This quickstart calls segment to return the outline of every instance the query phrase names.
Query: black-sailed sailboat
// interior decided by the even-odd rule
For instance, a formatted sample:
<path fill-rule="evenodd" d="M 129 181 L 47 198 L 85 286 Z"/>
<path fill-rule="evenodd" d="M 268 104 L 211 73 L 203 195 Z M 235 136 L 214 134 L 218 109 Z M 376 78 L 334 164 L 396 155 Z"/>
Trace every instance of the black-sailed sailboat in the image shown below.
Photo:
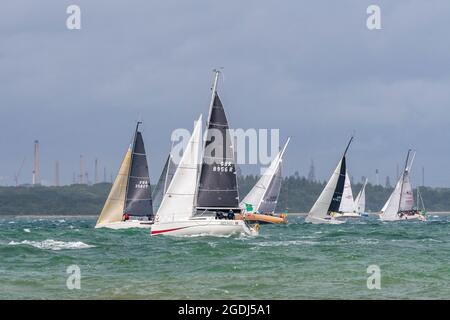
<path fill-rule="evenodd" d="M 152 223 L 154 215 L 153 211 L 150 181 L 146 153 L 141 131 L 138 129 L 141 122 L 137 122 L 132 143 L 128 149 L 123 160 L 120 168 L 104 206 L 95 227 L 100 228 L 104 227 L 114 229 L 137 228 L 149 228 Z"/>
<path fill-rule="evenodd" d="M 311 209 L 305 221 L 315 224 L 321 224 L 325 223 L 332 224 L 338 224 L 346 222 L 333 218 L 334 214 L 339 212 L 341 202 L 344 190 L 347 168 L 346 170 L 346 155 L 350 145 L 353 140 L 352 136 L 342 157 L 328 182 L 317 200 Z"/>

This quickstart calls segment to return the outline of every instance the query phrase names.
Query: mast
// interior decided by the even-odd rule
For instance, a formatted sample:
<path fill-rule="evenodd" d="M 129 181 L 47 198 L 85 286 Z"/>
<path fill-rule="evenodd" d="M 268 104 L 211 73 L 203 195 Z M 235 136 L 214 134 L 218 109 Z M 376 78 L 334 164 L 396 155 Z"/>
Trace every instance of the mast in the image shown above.
<path fill-rule="evenodd" d="M 403 192 L 404 178 L 405 172 L 407 172 L 408 168 L 409 157 L 410 155 L 411 149 L 409 149 L 408 152 L 405 164 L 405 167 L 402 176 L 401 187 L 400 192 L 399 203 L 399 207 L 398 211 L 400 211 L 401 207 L 402 196 Z"/>

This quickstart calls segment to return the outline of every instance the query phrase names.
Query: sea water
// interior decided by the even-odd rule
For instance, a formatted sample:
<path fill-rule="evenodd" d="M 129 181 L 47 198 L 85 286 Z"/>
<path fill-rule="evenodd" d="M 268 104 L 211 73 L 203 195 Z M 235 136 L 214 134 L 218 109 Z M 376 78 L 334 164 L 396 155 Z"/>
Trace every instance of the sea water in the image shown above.
<path fill-rule="evenodd" d="M 122 230 L 94 229 L 95 217 L 0 217 L 0 299 L 398 299 L 450 299 L 450 217 L 431 217 L 429 222 L 409 221 L 388 223 L 369 218 L 339 225 L 313 225 L 304 223 L 304 218 L 291 217 L 289 225 L 262 225 L 259 236 L 173 238 L 160 236 L 150 237 L 149 231 L 144 229 Z M 368 278 L 372 276 L 370 265 L 379 267 L 379 290 L 367 285 Z M 74 275 L 79 287 L 71 285 Z"/>

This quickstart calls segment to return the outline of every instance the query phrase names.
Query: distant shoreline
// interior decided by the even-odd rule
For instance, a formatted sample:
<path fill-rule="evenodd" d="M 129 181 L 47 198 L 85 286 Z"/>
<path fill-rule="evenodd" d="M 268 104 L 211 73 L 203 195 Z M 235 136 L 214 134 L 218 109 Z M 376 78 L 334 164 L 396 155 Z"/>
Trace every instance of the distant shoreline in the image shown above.
<path fill-rule="evenodd" d="M 17 218 L 17 217 L 30 218 L 46 218 L 50 217 L 55 218 L 76 218 L 81 217 L 94 218 L 98 217 L 98 214 L 70 214 L 66 215 L 56 214 L 55 215 L 49 214 L 29 214 L 25 215 L 15 214 L 0 214 L 0 218 L 8 217 L 12 217 Z M 428 212 L 429 215 L 445 216 L 449 216 L 450 215 L 450 211 L 443 211 L 441 212 Z M 308 213 L 302 212 L 298 212 L 300 213 L 289 213 L 287 214 L 288 216 L 303 217 L 307 216 Z M 369 216 L 376 216 L 379 214 L 374 212 L 373 213 L 369 213 Z"/>

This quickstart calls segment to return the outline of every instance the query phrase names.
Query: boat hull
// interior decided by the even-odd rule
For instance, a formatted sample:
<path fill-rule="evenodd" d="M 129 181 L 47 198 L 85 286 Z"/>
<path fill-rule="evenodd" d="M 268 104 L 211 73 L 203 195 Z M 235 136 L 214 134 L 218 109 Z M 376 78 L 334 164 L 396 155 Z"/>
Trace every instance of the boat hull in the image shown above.
<path fill-rule="evenodd" d="M 394 221 L 411 221 L 416 220 L 423 221 L 427 221 L 426 217 L 421 214 L 405 215 L 401 216 L 397 215 L 396 218 L 390 219 L 385 219 L 380 213 L 379 217 L 381 221 L 387 221 L 385 222 Z"/>
<path fill-rule="evenodd" d="M 353 212 L 345 212 L 341 213 L 335 213 L 333 216 L 333 218 L 338 219 L 351 219 L 360 218 L 361 216 L 360 214 Z"/>
<path fill-rule="evenodd" d="M 259 228 L 257 227 L 250 227 L 242 220 L 220 220 L 212 218 L 206 219 L 190 219 L 183 221 L 166 222 L 156 223 L 152 226 L 151 233 L 152 236 L 160 235 L 175 236 L 197 236 L 201 235 L 220 236 L 226 236 L 242 234 L 254 236 L 258 234 Z"/>
<path fill-rule="evenodd" d="M 307 216 L 305 219 L 305 222 L 315 224 L 341 224 L 345 223 L 345 221 L 339 220 L 332 217 L 328 218 L 330 219 L 311 217 Z"/>
<path fill-rule="evenodd" d="M 236 220 L 244 220 L 250 223 L 271 224 L 287 224 L 287 220 L 286 216 L 275 216 L 262 214 L 250 213 L 246 213 L 242 214 L 236 214 Z"/>
<path fill-rule="evenodd" d="M 123 221 L 107 223 L 96 225 L 95 228 L 105 228 L 117 230 L 122 229 L 138 228 L 147 229 L 151 228 L 152 224 L 154 224 L 150 221 L 134 220 L 126 220 L 128 221 Z"/>

